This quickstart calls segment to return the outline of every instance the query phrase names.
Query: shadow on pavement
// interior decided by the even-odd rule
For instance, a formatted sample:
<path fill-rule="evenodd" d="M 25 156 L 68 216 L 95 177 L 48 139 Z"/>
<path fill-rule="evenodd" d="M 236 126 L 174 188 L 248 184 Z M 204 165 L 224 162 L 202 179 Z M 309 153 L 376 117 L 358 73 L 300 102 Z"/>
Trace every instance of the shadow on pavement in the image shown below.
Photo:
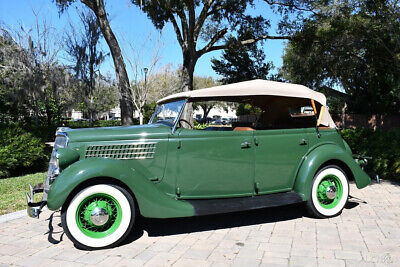
<path fill-rule="evenodd" d="M 277 222 L 291 220 L 307 216 L 303 205 L 299 204 L 285 206 L 231 213 L 202 216 L 182 218 L 164 219 L 153 219 L 140 217 L 135 225 L 135 229 L 121 245 L 130 243 L 141 237 L 145 230 L 149 236 L 164 236 L 181 234 L 206 231 L 229 228 Z"/>
<path fill-rule="evenodd" d="M 133 230 L 123 242 L 118 246 L 122 246 L 133 242 L 141 237 L 145 231 L 152 237 L 173 235 L 206 231 L 230 228 L 285 221 L 291 220 L 303 217 L 309 217 L 303 204 L 294 204 L 286 206 L 245 211 L 232 213 L 193 217 L 165 219 L 157 219 L 138 217 Z M 48 241 L 53 244 L 57 244 L 63 241 L 64 234 L 62 230 L 54 233 L 53 220 L 53 216 L 60 216 L 54 211 L 47 220 L 49 221 Z M 367 203 L 362 200 L 355 198 L 350 198 L 344 209 L 352 209 L 356 207 L 361 203 Z M 54 238 L 55 233 L 59 238 Z"/>
<path fill-rule="evenodd" d="M 309 217 L 303 204 L 295 204 L 286 206 L 245 211 L 241 212 L 184 218 L 162 219 L 153 219 L 140 217 L 135 225 L 135 230 L 119 245 L 124 245 L 132 242 L 140 238 L 145 230 L 151 237 L 173 235 L 214 230 L 221 229 L 277 222 L 291 220 L 303 217 Z M 348 201 L 344 209 L 352 209 L 356 207 L 361 203 L 367 203 L 353 198 Z"/>
<path fill-rule="evenodd" d="M 48 236 L 48 241 L 53 244 L 57 244 L 63 241 L 63 238 L 64 234 L 63 230 L 57 231 L 55 233 L 53 225 L 53 220 L 54 216 L 59 217 L 60 217 L 60 215 L 56 215 L 56 212 L 52 212 L 48 219 L 45 219 L 49 221 L 48 225 L 49 231 L 44 234 L 47 234 Z M 59 236 L 60 237 L 56 239 L 54 236 L 55 235 Z M 60 227 L 61 225 L 59 224 L 56 226 Z M 57 214 L 59 214 L 58 212 Z"/>

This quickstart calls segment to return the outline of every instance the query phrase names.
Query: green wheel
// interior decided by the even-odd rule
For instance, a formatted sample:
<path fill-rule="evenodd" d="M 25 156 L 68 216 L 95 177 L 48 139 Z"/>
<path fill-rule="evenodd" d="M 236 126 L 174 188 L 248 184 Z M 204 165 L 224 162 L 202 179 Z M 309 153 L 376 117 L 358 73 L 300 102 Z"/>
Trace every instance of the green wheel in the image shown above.
<path fill-rule="evenodd" d="M 307 202 L 307 207 L 311 215 L 321 218 L 333 217 L 341 213 L 345 205 L 346 205 L 349 194 L 349 187 L 348 180 L 344 171 L 340 167 L 333 165 L 325 167 L 318 171 L 313 180 L 311 191 L 311 194 Z"/>
<path fill-rule="evenodd" d="M 79 247 L 86 249 L 97 249 L 115 246 L 125 238 L 132 228 L 135 217 L 135 208 L 132 196 L 123 188 L 113 185 L 108 185 L 101 184 L 88 187 L 79 192 L 72 200 L 66 209 L 62 211 L 62 223 L 64 230 L 70 239 Z"/>

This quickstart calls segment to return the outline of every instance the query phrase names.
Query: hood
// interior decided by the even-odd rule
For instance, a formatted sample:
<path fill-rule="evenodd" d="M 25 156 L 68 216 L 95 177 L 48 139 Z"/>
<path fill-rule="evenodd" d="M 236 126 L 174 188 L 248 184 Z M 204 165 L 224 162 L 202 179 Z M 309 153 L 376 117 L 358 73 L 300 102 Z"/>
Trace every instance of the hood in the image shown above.
<path fill-rule="evenodd" d="M 133 140 L 144 139 L 156 139 L 167 138 L 168 134 L 171 132 L 171 128 L 165 125 L 161 124 L 146 124 L 148 125 L 127 126 L 105 127 L 89 128 L 71 129 L 67 128 L 59 129 L 59 131 L 66 133 L 68 136 L 68 142 L 81 142 L 104 141 Z"/>

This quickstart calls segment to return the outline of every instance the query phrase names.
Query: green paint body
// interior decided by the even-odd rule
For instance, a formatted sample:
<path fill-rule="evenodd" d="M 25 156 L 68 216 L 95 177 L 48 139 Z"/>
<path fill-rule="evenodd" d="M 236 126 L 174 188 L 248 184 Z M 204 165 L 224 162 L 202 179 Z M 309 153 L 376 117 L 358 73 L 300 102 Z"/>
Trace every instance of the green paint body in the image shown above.
<path fill-rule="evenodd" d="M 59 166 L 62 168 L 64 168 L 75 162 L 79 160 L 80 156 L 80 155 L 77 151 L 67 147 L 68 148 L 60 148 L 57 150 L 59 162 Z"/>
<path fill-rule="evenodd" d="M 315 128 L 279 130 L 244 131 L 204 131 L 179 128 L 172 134 L 170 127 L 160 124 L 153 125 L 67 130 L 69 140 L 68 149 L 79 155 L 79 160 L 64 160 L 71 165 L 65 164 L 61 173 L 50 187 L 47 205 L 52 211 L 62 207 L 75 188 L 84 182 L 102 177 L 112 180 L 120 180 L 134 195 L 141 213 L 144 217 L 163 218 L 194 216 L 194 207 L 186 199 L 228 198 L 259 195 L 279 192 L 294 191 L 300 194 L 305 202 L 310 196 L 311 186 L 314 175 L 323 164 L 331 160 L 336 160 L 347 166 L 355 180 L 358 188 L 362 188 L 370 184 L 370 179 L 353 159 L 351 152 L 336 130 L 320 130 L 321 136 L 317 135 Z M 142 142 L 156 142 L 156 149 L 151 158 L 139 159 L 124 159 L 99 157 L 93 158 L 85 158 L 86 147 L 96 145 L 133 144 Z M 64 161 L 63 156 L 69 154 L 61 154 L 59 161 Z"/>

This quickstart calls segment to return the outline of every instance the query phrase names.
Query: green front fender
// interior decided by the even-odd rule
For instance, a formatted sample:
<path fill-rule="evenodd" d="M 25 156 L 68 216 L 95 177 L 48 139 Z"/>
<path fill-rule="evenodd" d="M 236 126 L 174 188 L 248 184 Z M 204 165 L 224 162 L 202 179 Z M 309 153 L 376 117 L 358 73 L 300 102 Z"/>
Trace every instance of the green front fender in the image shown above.
<path fill-rule="evenodd" d="M 355 161 L 352 157 L 352 155 L 340 146 L 331 143 L 327 144 L 324 144 L 317 147 L 312 150 L 305 156 L 297 174 L 293 190 L 301 194 L 304 201 L 308 200 L 311 192 L 312 180 L 319 168 L 325 163 L 332 160 L 339 161 L 343 164 L 347 166 L 355 180 L 356 184 L 359 189 L 363 188 L 370 184 L 371 180 L 369 176 L 365 173 Z"/>
<path fill-rule="evenodd" d="M 71 165 L 63 171 L 51 185 L 48 195 L 47 201 L 47 205 L 50 210 L 56 210 L 63 206 L 66 200 L 77 186 L 88 180 L 95 178 L 104 177 L 118 180 L 125 184 L 133 193 L 138 205 L 142 216 L 146 217 L 161 218 L 194 216 L 194 210 L 191 204 L 185 201 L 179 201 L 167 195 L 158 189 L 157 185 L 152 182 L 142 174 L 146 172 L 140 170 L 140 166 L 135 166 L 134 162 L 127 162 L 122 160 L 102 158 L 86 159 L 77 162 Z"/>

